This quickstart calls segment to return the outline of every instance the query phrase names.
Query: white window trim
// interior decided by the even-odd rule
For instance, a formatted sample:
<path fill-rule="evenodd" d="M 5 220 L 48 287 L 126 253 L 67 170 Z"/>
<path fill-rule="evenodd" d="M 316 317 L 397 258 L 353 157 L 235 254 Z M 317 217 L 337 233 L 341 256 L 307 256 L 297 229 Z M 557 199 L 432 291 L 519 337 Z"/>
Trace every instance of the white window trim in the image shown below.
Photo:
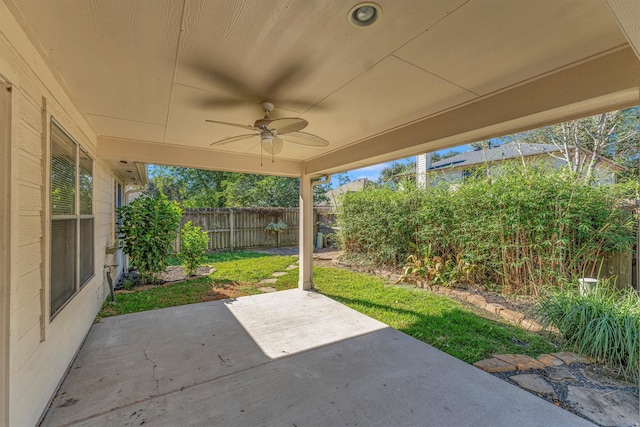
<path fill-rule="evenodd" d="M 74 300 L 84 287 L 96 277 L 95 260 L 95 202 L 95 169 L 96 161 L 82 145 L 63 127 L 61 123 L 51 115 L 45 125 L 48 129 L 47 154 L 48 164 L 46 180 L 47 216 L 49 220 L 47 224 L 46 232 L 48 237 L 48 270 L 47 274 L 48 278 L 47 301 L 46 305 L 49 315 L 49 320 L 52 321 L 57 315 L 61 313 L 70 302 Z M 92 160 L 92 199 L 91 214 L 80 214 L 80 191 L 75 191 L 75 204 L 78 213 L 73 215 L 52 215 L 51 210 L 51 134 L 50 128 L 53 123 L 69 138 L 77 145 L 75 164 L 77 172 L 79 168 L 80 149 Z M 59 307 L 53 313 L 51 305 L 51 229 L 54 219 L 70 219 L 72 218 L 77 219 L 76 232 L 76 254 L 75 258 L 76 280 L 74 293 Z M 81 254 L 80 219 L 94 218 L 93 225 L 93 241 L 92 248 L 94 252 L 94 262 L 92 274 L 82 283 L 80 283 L 80 258 Z M 78 189 L 80 184 L 80 173 L 75 173 L 75 188 Z"/>

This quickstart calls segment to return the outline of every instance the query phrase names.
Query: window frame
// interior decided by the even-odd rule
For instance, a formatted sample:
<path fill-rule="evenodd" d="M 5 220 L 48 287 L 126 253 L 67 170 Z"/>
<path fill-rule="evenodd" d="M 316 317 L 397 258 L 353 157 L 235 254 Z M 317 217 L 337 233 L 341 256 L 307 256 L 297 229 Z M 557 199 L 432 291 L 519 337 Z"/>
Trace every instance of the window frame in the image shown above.
<path fill-rule="evenodd" d="M 89 153 L 52 115 L 49 124 L 49 184 L 48 197 L 50 217 L 49 231 L 50 235 L 49 248 L 49 304 L 50 320 L 53 320 L 96 275 L 95 268 L 95 209 L 94 204 L 95 188 L 95 159 Z M 54 156 L 52 148 L 54 143 L 54 135 L 61 134 L 69 140 L 64 142 L 74 144 L 74 179 L 73 214 L 54 214 L 52 205 L 53 185 L 52 177 L 53 171 L 52 163 Z M 54 281 L 53 275 L 54 261 L 54 248 L 53 234 L 54 224 L 59 221 L 68 221 L 73 220 L 74 235 L 73 235 L 75 253 L 73 255 L 73 292 L 58 306 L 54 307 L 53 295 Z M 83 212 L 81 197 L 81 173 L 90 172 L 90 213 Z M 82 233 L 83 225 L 83 220 L 90 220 L 90 237 L 87 243 L 83 246 L 83 238 L 86 234 Z M 90 171 L 82 167 L 81 160 L 83 156 L 91 162 Z M 88 270 L 85 279 L 81 277 L 83 261 L 88 261 Z M 53 127 L 57 128 L 55 133 Z M 88 260 L 83 258 L 88 256 Z"/>

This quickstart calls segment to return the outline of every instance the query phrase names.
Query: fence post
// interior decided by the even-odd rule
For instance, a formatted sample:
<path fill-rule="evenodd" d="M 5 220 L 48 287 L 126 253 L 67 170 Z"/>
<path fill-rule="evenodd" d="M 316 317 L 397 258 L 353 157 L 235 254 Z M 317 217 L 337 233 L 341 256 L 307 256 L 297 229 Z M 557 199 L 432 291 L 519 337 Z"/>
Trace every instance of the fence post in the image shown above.
<path fill-rule="evenodd" d="M 229 242 L 230 250 L 233 251 L 234 249 L 235 243 L 234 236 L 235 238 L 234 227 L 234 213 L 233 208 L 230 208 L 229 213 L 229 219 L 230 235 Z"/>

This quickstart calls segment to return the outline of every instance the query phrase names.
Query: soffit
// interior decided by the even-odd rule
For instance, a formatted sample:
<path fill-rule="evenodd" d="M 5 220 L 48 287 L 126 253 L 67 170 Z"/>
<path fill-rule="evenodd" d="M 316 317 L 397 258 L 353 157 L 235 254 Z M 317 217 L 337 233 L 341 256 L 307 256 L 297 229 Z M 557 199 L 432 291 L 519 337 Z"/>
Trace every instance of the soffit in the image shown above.
<path fill-rule="evenodd" d="M 340 153 L 340 149 L 419 120 L 454 110 L 497 91 L 516 86 L 566 66 L 617 50 L 626 42 L 605 5 L 600 0 L 547 0 L 535 2 L 504 0 L 378 1 L 384 11 L 381 20 L 370 28 L 360 29 L 347 24 L 347 13 L 356 2 L 333 1 L 243 0 L 155 0 L 151 3 L 134 0 L 6 0 L 17 19 L 53 67 L 79 107 L 104 140 L 127 139 L 157 143 L 152 147 L 179 146 L 225 155 L 249 155 L 253 165 L 260 153 L 257 139 L 209 148 L 211 142 L 246 132 L 239 129 L 204 122 L 208 119 L 250 124 L 262 115 L 258 102 L 268 100 L 277 104 L 272 117 L 300 116 L 311 123 L 305 130 L 330 140 L 328 148 L 286 146 L 276 159 L 304 162 Z M 418 134 L 415 143 L 423 142 Z"/>
<path fill-rule="evenodd" d="M 146 164 L 124 159 L 122 160 L 108 160 L 109 164 L 123 182 L 124 185 L 139 186 L 143 186 L 147 184 L 147 180 L 148 178 Z"/>

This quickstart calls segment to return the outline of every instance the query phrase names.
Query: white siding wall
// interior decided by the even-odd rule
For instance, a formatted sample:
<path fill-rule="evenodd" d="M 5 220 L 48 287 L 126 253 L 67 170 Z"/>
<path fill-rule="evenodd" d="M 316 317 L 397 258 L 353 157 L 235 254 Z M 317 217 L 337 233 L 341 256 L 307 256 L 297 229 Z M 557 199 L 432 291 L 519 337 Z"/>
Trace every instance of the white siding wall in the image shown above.
<path fill-rule="evenodd" d="M 112 235 L 112 172 L 107 164 L 94 160 L 95 276 L 68 304 L 53 320 L 49 319 L 48 259 L 49 255 L 48 188 L 48 141 L 43 133 L 47 132 L 49 117 L 42 114 L 43 98 L 46 98 L 47 109 L 95 160 L 96 133 L 80 114 L 14 19 L 4 3 L 0 1 L 0 75 L 13 86 L 11 161 L 12 170 L 11 189 L 12 216 L 9 331 L 9 425 L 22 426 L 34 425 L 40 417 L 86 334 L 106 294 L 106 283 L 103 271 L 105 248 Z"/>
<path fill-rule="evenodd" d="M 426 155 L 419 155 L 417 158 L 417 171 L 418 183 L 426 187 L 427 180 L 430 186 L 435 186 L 443 183 L 454 184 L 462 182 L 464 177 L 464 169 L 460 168 L 445 168 L 431 172 L 428 175 L 423 172 L 426 170 Z M 607 185 L 616 183 L 616 174 L 602 162 L 596 165 L 594 172 L 594 184 L 599 185 Z M 549 155 L 543 155 L 539 156 L 530 156 L 526 158 L 527 165 L 534 162 L 548 164 L 554 168 L 562 168 L 566 166 L 566 161 L 552 157 Z M 491 174 L 494 176 L 501 173 L 500 165 L 509 164 L 520 164 L 521 160 L 517 158 L 493 162 L 490 165 Z M 483 165 L 476 164 L 469 167 L 469 169 L 483 167 Z M 421 161 L 423 162 L 421 170 Z M 422 176 L 422 181 L 419 180 Z"/>

